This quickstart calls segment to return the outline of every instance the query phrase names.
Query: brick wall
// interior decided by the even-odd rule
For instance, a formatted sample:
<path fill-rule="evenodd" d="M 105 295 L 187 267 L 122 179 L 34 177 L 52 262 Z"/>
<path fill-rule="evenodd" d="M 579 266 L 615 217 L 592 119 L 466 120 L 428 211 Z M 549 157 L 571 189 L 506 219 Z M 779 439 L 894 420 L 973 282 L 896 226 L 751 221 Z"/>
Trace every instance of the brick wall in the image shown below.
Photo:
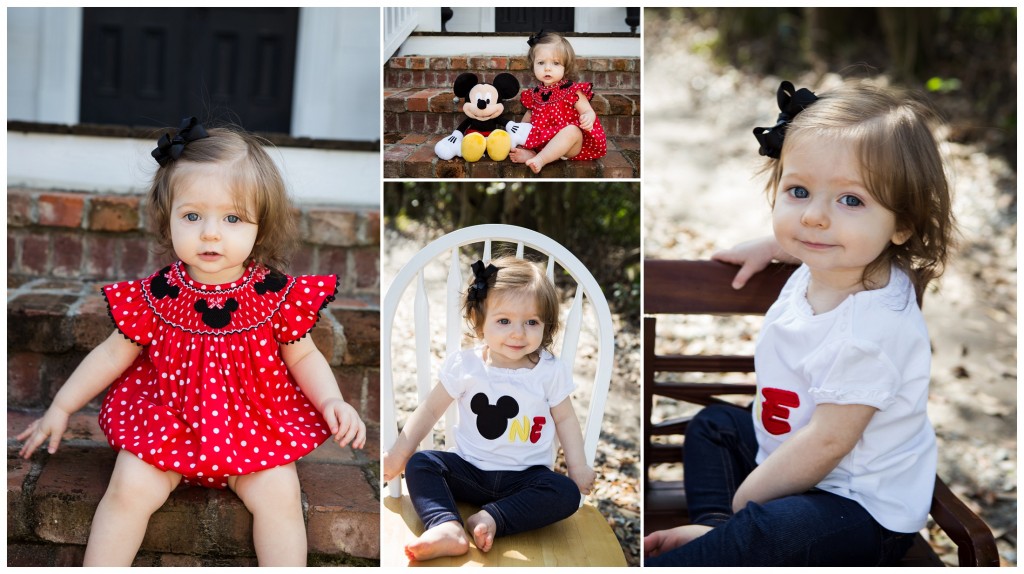
<path fill-rule="evenodd" d="M 536 83 L 527 59 L 525 55 L 514 57 L 488 56 L 454 56 L 450 57 L 424 56 L 392 57 L 384 68 L 384 85 L 389 88 L 435 87 L 451 86 L 457 76 L 465 72 L 481 74 L 488 80 L 495 74 L 502 72 L 513 73 L 524 87 Z M 577 81 L 592 82 L 596 89 L 616 88 L 641 90 L 640 67 L 639 58 L 619 57 L 604 58 L 577 58 Z"/>
<path fill-rule="evenodd" d="M 8 188 L 7 206 L 8 274 L 19 278 L 48 277 L 109 281 L 144 277 L 173 260 L 172 256 L 157 254 L 153 236 L 146 232 L 145 206 L 141 196 L 110 195 Z M 301 236 L 301 245 L 292 255 L 292 263 L 287 271 L 293 274 L 335 273 L 340 276 L 339 296 L 377 301 L 379 297 L 379 246 L 380 220 L 378 211 L 331 206 L 301 206 L 295 210 Z"/>

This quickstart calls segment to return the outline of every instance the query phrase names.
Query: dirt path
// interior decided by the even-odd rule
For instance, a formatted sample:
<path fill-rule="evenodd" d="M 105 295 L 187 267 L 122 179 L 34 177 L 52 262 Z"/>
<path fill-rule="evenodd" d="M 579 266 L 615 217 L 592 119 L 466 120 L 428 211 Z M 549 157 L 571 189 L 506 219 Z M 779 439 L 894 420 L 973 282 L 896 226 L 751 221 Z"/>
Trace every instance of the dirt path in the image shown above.
<path fill-rule="evenodd" d="M 1016 174 L 1003 160 L 986 155 L 972 146 L 948 143 L 943 145 L 954 187 L 955 212 L 962 232 L 961 248 L 937 288 L 927 293 L 924 308 L 934 348 L 933 376 L 929 413 L 939 438 L 939 475 L 993 528 L 1004 564 L 1016 565 L 1017 434 L 1016 275 Z M 753 78 L 734 70 L 715 66 L 694 47 L 705 43 L 704 32 L 680 24 L 670 29 L 645 21 L 644 151 L 645 160 L 643 189 L 645 258 L 706 258 L 715 250 L 771 233 L 769 209 L 762 192 L 763 182 L 753 176 L 760 166 L 751 129 L 756 125 L 770 125 L 777 113 L 774 95 L 781 78 Z M 957 559 L 947 540 L 937 535 L 931 542 L 953 564 Z M 790 78 L 798 87 L 813 83 L 813 78 Z M 829 76 L 817 89 L 822 90 L 839 79 Z"/>

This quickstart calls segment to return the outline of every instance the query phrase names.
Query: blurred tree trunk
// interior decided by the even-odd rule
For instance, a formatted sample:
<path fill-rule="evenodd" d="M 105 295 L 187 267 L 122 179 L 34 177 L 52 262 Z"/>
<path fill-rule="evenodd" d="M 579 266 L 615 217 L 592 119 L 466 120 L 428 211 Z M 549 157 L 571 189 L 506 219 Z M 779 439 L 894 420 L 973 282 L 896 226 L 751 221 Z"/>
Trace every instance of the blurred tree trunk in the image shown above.
<path fill-rule="evenodd" d="M 924 10 L 908 8 L 889 8 L 879 7 L 877 10 L 880 23 L 885 36 L 885 41 L 890 60 L 891 74 L 896 81 L 907 81 L 914 77 L 915 63 L 917 59 L 917 49 L 919 37 L 918 30 L 919 18 L 924 16 Z"/>
<path fill-rule="evenodd" d="M 827 35 L 824 19 L 820 8 L 812 7 L 802 8 L 804 19 L 803 33 L 801 37 L 801 46 L 804 60 L 808 63 L 819 78 L 827 72 L 827 64 L 822 55 L 825 51 Z"/>

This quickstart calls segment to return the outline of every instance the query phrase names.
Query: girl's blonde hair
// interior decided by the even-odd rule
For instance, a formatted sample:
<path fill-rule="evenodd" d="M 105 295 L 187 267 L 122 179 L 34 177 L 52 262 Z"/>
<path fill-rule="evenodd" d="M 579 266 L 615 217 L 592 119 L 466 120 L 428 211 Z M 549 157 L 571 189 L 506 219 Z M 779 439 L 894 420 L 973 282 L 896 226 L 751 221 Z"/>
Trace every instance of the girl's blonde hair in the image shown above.
<path fill-rule="evenodd" d="M 527 57 L 529 63 L 532 69 L 535 59 L 535 51 L 540 46 L 553 46 L 558 52 L 561 57 L 564 69 L 563 80 L 575 80 L 576 76 L 576 57 L 573 49 L 570 43 L 561 35 L 556 32 L 546 31 L 541 31 L 538 35 L 540 36 L 529 49 Z"/>
<path fill-rule="evenodd" d="M 499 270 L 488 278 L 486 296 L 483 300 L 469 300 L 470 289 L 465 293 L 463 299 L 463 314 L 473 335 L 481 339 L 488 301 L 497 296 L 531 296 L 535 299 L 538 315 L 545 326 L 540 346 L 536 352 L 529 356 L 533 362 L 539 361 L 539 351 L 543 349 L 549 351 L 560 325 L 558 294 L 553 284 L 539 267 L 524 259 L 519 259 L 513 256 L 502 256 L 490 262 Z M 476 279 L 472 277 L 469 284 L 475 283 Z"/>
<path fill-rule="evenodd" d="M 218 164 L 218 169 L 223 169 L 234 195 L 234 202 L 240 218 L 258 225 L 257 237 L 249 260 L 279 269 L 285 267 L 296 236 L 296 225 L 282 176 L 265 149 L 269 142 L 260 137 L 232 126 L 207 129 L 208 137 L 189 142 L 178 158 L 167 162 L 157 170 L 150 187 L 148 209 L 151 227 L 156 232 L 162 252 L 173 252 L 170 231 L 170 220 L 175 186 L 181 184 L 184 177 L 190 177 L 191 167 Z"/>
<path fill-rule="evenodd" d="M 951 208 L 950 191 L 939 150 L 932 131 L 938 117 L 930 107 L 901 90 L 878 86 L 859 79 L 823 94 L 795 117 L 787 128 L 780 158 L 769 162 L 770 179 L 766 188 L 773 207 L 778 190 L 787 151 L 794 142 L 806 137 L 824 138 L 849 143 L 855 146 L 864 183 L 872 197 L 894 214 L 897 231 L 910 231 L 910 238 L 900 246 L 892 243 L 864 270 L 864 286 L 870 289 L 867 278 L 894 263 L 911 277 L 919 300 L 929 282 L 941 275 L 954 243 L 955 223 Z"/>

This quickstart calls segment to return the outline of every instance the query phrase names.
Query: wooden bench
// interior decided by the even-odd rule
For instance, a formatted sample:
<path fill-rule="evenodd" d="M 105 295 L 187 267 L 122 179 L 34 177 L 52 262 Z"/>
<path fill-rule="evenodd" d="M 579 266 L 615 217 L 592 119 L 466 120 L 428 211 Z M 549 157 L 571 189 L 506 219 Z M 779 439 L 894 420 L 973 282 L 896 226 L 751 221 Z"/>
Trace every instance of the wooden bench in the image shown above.
<path fill-rule="evenodd" d="M 740 398 L 739 404 L 749 404 L 750 400 L 742 396 L 755 394 L 755 385 L 724 382 L 669 382 L 658 378 L 666 373 L 712 373 L 714 378 L 727 373 L 753 373 L 754 367 L 753 356 L 657 354 L 657 315 L 711 315 L 722 316 L 763 315 L 773 302 L 795 266 L 775 264 L 754 276 L 743 289 L 736 291 L 730 286 L 738 267 L 714 261 L 645 260 L 644 265 L 644 444 L 644 521 L 646 533 L 687 523 L 685 494 L 682 481 L 655 480 L 650 477 L 651 465 L 682 462 L 682 448 L 679 443 L 690 417 L 681 417 L 656 423 L 651 420 L 656 396 L 700 406 Z M 988 526 L 951 492 L 938 476 L 930 513 L 935 522 L 957 546 L 960 566 L 999 566 L 999 558 L 994 539 Z M 919 534 L 914 545 L 900 564 L 908 566 L 942 566 L 943 562 Z"/>

